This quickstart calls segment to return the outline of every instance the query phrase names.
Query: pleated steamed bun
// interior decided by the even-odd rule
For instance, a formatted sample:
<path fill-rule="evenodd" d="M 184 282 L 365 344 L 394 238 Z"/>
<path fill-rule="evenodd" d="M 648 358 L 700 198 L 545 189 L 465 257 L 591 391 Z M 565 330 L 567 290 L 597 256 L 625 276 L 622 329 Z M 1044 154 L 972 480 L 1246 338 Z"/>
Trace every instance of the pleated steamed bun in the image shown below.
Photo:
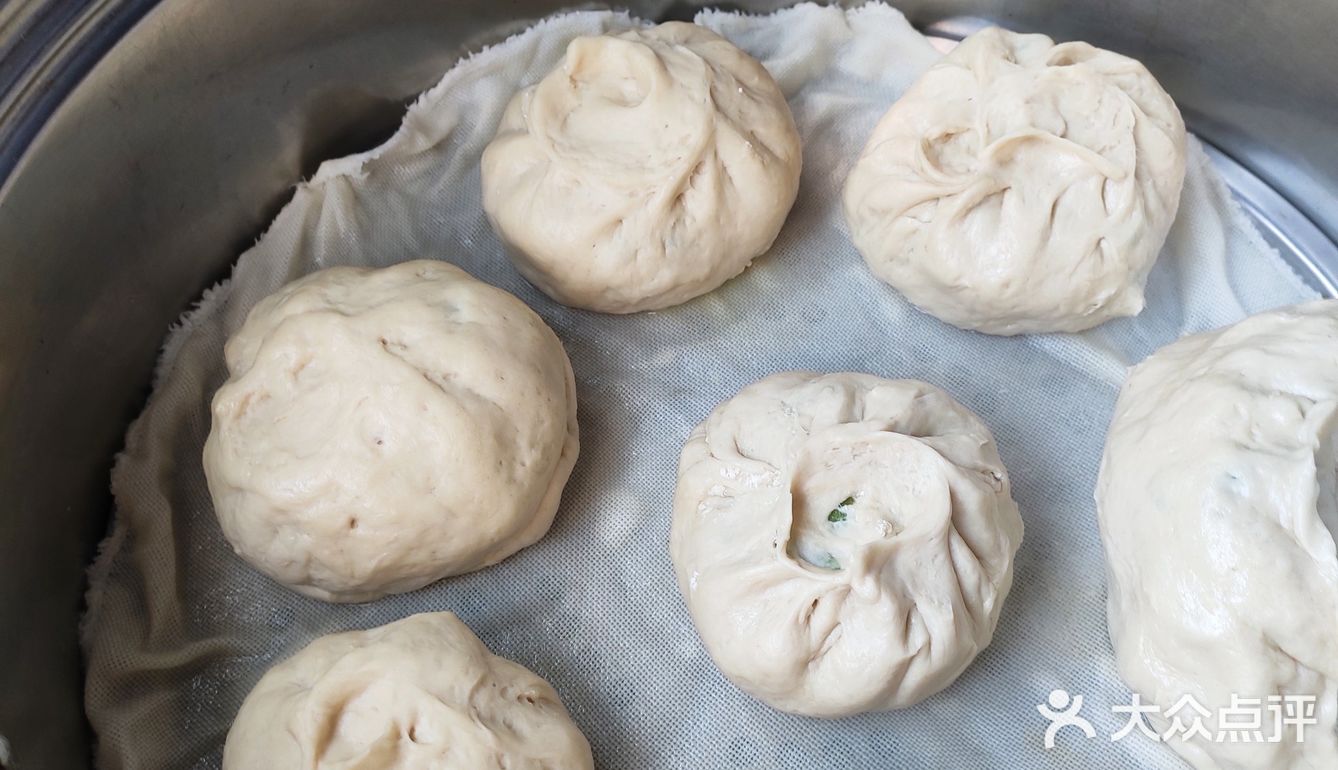
<path fill-rule="evenodd" d="M 738 274 L 772 245 L 797 195 L 801 164 L 800 138 L 784 97 L 764 66 L 725 39 L 695 24 L 673 22 L 654 27 L 572 40 L 561 66 L 513 99 L 481 160 L 484 210 L 524 276 L 551 297 L 569 306 L 611 313 L 629 313 L 670 307 L 711 291 Z"/>
<path fill-rule="evenodd" d="M 1143 287 L 1176 215 L 1185 172 L 1186 134 L 1177 106 L 1140 62 L 1078 41 L 1056 45 L 1049 37 L 990 28 L 970 36 L 930 69 L 890 108 L 873 132 L 845 184 L 844 206 L 853 241 L 873 272 L 925 312 L 959 327 L 1000 335 L 1084 330 L 1116 317 L 1135 315 L 1144 307 Z"/>
<path fill-rule="evenodd" d="M 285 661 L 268 670 L 245 700 L 226 738 L 222 770 L 570 770 L 594 770 L 591 748 L 549 683 L 518 664 L 495 655 L 452 613 L 421 613 L 377 628 L 322 636 Z"/>
<path fill-rule="evenodd" d="M 907 707 L 949 686 L 990 641 L 1012 579 L 1014 558 L 1024 527 L 989 429 L 972 413 L 937 387 L 914 380 L 887 380 L 867 374 L 790 372 L 766 377 L 719 406 L 690 436 L 681 454 L 674 504 L 670 549 L 679 584 L 703 644 L 721 671 L 741 689 L 777 709 L 811 716 L 832 717 Z"/>

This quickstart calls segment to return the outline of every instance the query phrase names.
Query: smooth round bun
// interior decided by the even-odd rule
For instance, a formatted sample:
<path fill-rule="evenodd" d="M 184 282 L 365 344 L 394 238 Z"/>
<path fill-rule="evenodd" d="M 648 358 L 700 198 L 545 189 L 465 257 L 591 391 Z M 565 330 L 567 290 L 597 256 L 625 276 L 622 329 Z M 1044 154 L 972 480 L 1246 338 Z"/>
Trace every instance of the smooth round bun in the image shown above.
<path fill-rule="evenodd" d="M 1185 171 L 1186 135 L 1176 104 L 1138 61 L 1076 41 L 1055 45 L 1049 37 L 990 28 L 971 35 L 922 76 L 882 117 L 846 182 L 844 204 L 852 238 L 873 272 L 922 310 L 958 327 L 1003 335 L 1088 329 L 1114 317 L 1135 315 L 1144 307 L 1143 287 L 1176 214 Z"/>
<path fill-rule="evenodd" d="M 718 35 L 692 23 L 672 22 L 655 27 L 573 40 L 561 65 L 536 85 L 520 92 L 509 104 L 495 137 L 482 155 L 483 207 L 521 273 L 548 295 L 569 306 L 611 313 L 626 313 L 670 307 L 713 290 L 742 271 L 772 245 L 797 194 L 801 163 L 800 138 L 783 94 L 761 64 Z"/>
<path fill-rule="evenodd" d="M 230 377 L 214 396 L 212 429 L 204 448 L 204 468 L 221 530 L 240 556 L 276 580 L 304 594 L 329 601 L 363 601 L 418 588 L 441 578 L 486 567 L 537 541 L 549 529 L 578 451 L 575 390 L 571 366 L 556 335 L 517 298 L 441 261 L 414 261 L 379 270 L 341 267 L 316 272 L 290 284 L 258 303 L 224 349 Z"/>
<path fill-rule="evenodd" d="M 578 770 L 594 768 L 590 746 L 549 684 L 526 668 L 491 653 L 453 613 L 421 613 L 378 628 L 323 636 L 266 673 L 245 700 L 226 738 L 222 770 L 533 770 Z"/>
<path fill-rule="evenodd" d="M 830 717 L 906 707 L 950 685 L 989 642 L 1011 583 L 1013 559 L 1024 529 L 991 434 L 975 415 L 933 385 L 911 380 L 888 380 L 866 374 L 793 372 L 768 376 L 719 406 L 690 436 L 680 458 L 670 548 L 680 587 L 704 645 L 722 672 L 740 688 L 777 709 L 811 716 Z"/>
<path fill-rule="evenodd" d="M 1096 489 L 1098 518 L 1108 563 L 1108 624 L 1120 674 L 1145 703 L 1159 707 L 1147 720 L 1161 735 L 1170 732 L 1172 708 L 1189 696 L 1209 715 L 1202 720 L 1207 735 L 1186 740 L 1183 729 L 1165 741 L 1197 768 L 1248 770 L 1338 768 L 1338 712 L 1338 561 L 1333 533 L 1338 530 L 1338 301 L 1326 300 L 1257 315 L 1224 329 L 1188 337 L 1162 348 L 1132 370 L 1117 400 Z M 1273 709 L 1304 710 L 1307 699 L 1315 717 L 1300 733 L 1294 721 L 1278 726 Z M 1252 701 L 1254 715 L 1262 714 L 1262 736 L 1242 743 L 1250 718 Z M 1192 711 L 1176 708 L 1187 725 Z"/>

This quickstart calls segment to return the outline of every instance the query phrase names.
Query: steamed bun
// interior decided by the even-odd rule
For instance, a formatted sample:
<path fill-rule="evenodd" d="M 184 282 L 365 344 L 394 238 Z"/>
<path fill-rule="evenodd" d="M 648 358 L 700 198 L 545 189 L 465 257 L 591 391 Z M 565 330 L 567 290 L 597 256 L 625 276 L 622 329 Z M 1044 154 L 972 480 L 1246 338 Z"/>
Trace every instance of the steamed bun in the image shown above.
<path fill-rule="evenodd" d="M 438 579 L 488 566 L 537 541 L 549 529 L 578 451 L 575 390 L 571 367 L 559 340 L 535 313 L 513 296 L 440 261 L 414 261 L 379 270 L 341 267 L 319 271 L 289 284 L 256 305 L 224 348 L 230 377 L 212 399 L 213 424 L 204 448 L 204 469 L 222 531 L 239 555 L 272 578 L 302 593 L 329 601 L 362 601 L 418 588 Z"/>
<path fill-rule="evenodd" d="M 749 386 L 716 409 L 690 436 L 680 457 L 670 547 L 679 585 L 702 641 L 720 670 L 741 689 L 777 709 L 814 716 L 833 717 L 909 706 L 950 685 L 989 642 L 1012 580 L 1013 559 L 1024 529 L 991 434 L 976 416 L 937 387 L 918 381 L 884 379 L 865 374 L 792 372 L 774 375 Z"/>
<path fill-rule="evenodd" d="M 518 664 L 494 655 L 453 613 L 420 613 L 381 627 L 320 637 L 289 659 L 270 669 L 246 698 L 228 734 L 223 754 L 223 770 L 583 770 L 593 770 L 592 750 L 549 683 Z"/>
<path fill-rule="evenodd" d="M 711 291 L 739 273 L 771 246 L 797 194 L 801 162 L 800 138 L 784 96 L 762 65 L 718 35 L 694 24 L 671 22 L 659 26 L 573 40 L 560 67 L 513 99 L 481 161 L 484 209 L 524 276 L 554 299 L 570 306 L 612 313 L 626 313 L 670 307 Z"/>
<path fill-rule="evenodd" d="M 1258 314 L 1222 329 L 1186 337 L 1162 348 L 1131 370 L 1118 399 L 1107 437 L 1096 493 L 1097 512 L 1108 565 L 1109 631 L 1120 674 L 1144 702 L 1159 708 L 1147 720 L 1158 733 L 1170 734 L 1175 704 L 1189 696 L 1208 713 L 1202 733 L 1178 731 L 1164 741 L 1199 770 L 1297 770 L 1338 766 L 1338 555 L 1334 538 L 1338 517 L 1338 300 L 1324 300 Z M 1263 730 L 1254 741 L 1240 742 L 1241 705 L 1253 701 Z M 1309 727 L 1273 719 L 1273 705 L 1302 708 L 1307 701 L 1315 710 Z"/>
<path fill-rule="evenodd" d="M 1088 329 L 1114 317 L 1135 315 L 1143 308 L 1143 286 L 1176 214 L 1185 171 L 1186 135 L 1176 104 L 1138 61 L 1079 42 L 1057 44 L 1041 34 L 1021 35 L 991 27 L 968 38 L 922 76 L 881 119 L 848 178 L 843 199 L 852 238 L 873 272 L 926 312 L 958 327 L 1003 335 Z"/>

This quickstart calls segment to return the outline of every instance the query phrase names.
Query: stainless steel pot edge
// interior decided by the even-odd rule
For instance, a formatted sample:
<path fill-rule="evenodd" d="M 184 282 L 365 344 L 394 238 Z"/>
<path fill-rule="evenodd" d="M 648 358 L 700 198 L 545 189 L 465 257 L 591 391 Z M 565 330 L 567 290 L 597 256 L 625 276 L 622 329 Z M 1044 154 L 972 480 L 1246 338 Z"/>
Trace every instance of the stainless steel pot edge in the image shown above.
<path fill-rule="evenodd" d="M 0 189 L 16 167 L 34 138 L 81 80 L 145 13 L 157 4 L 160 0 L 95 0 L 91 2 L 68 2 L 49 0 L 45 2 L 14 2 L 0 7 Z"/>
<path fill-rule="evenodd" d="M 1205 150 L 1237 200 L 1256 223 L 1264 237 L 1310 285 L 1326 297 L 1338 297 L 1338 246 L 1286 198 L 1241 164 L 1214 145 L 1204 142 Z"/>

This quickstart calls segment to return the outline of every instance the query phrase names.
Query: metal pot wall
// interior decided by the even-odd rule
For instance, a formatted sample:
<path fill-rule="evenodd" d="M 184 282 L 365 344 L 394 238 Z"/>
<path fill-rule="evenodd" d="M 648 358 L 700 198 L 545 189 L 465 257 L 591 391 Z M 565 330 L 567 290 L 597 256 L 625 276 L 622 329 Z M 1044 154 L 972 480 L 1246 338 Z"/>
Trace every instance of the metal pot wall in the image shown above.
<path fill-rule="evenodd" d="M 144 402 L 155 358 L 167 328 L 207 285 L 219 279 L 318 160 L 371 146 L 396 126 L 406 101 L 435 80 L 460 54 L 565 4 L 540 0 L 162 0 L 13 0 L 0 8 L 0 321 L 0 766 L 58 769 L 88 766 L 90 739 L 83 717 L 78 632 L 86 565 L 108 522 L 108 471 L 128 423 Z M 903 0 L 897 4 L 917 25 L 953 30 L 968 16 L 1108 47 L 1143 59 L 1178 101 L 1193 130 L 1239 162 L 1258 206 L 1273 207 L 1277 233 L 1308 260 L 1319 284 L 1338 274 L 1333 243 L 1338 235 L 1338 6 L 1327 0 L 1147 0 L 1063 2 L 1056 0 Z M 628 4 L 645 18 L 690 18 L 696 4 L 648 0 Z M 786 3 L 764 0 L 741 5 L 764 11 Z"/>

